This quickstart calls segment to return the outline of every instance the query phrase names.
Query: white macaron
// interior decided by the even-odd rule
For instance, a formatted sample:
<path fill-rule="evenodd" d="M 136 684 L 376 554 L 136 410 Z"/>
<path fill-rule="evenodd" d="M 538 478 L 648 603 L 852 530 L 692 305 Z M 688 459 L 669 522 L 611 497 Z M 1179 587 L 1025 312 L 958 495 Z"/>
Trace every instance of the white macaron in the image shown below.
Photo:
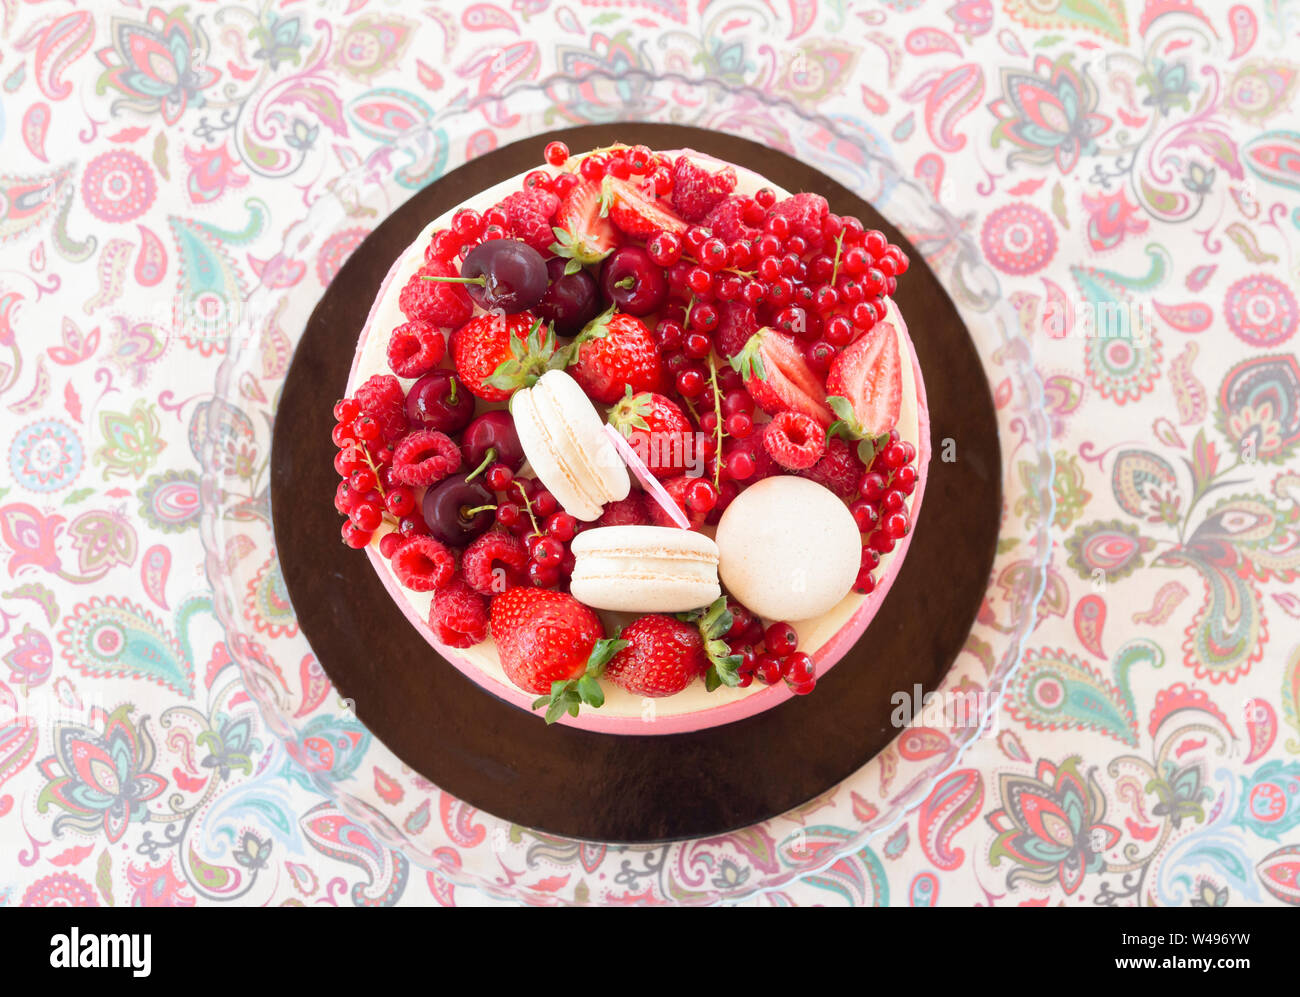
<path fill-rule="evenodd" d="M 570 546 L 576 560 L 569 587 L 575 599 L 593 608 L 626 612 L 659 613 L 684 612 L 711 604 L 721 593 L 718 577 L 719 551 L 713 540 L 701 533 L 670 527 L 631 525 L 593 528 L 576 535 Z"/>
<path fill-rule="evenodd" d="M 551 370 L 541 376 L 532 387 L 516 391 L 511 399 L 510 409 L 521 446 L 534 473 L 565 511 L 579 520 L 591 521 L 599 518 L 606 503 L 623 499 L 630 493 L 631 483 L 627 470 L 604 431 L 602 418 L 576 381 L 562 370 Z"/>
<path fill-rule="evenodd" d="M 742 491 L 723 513 L 716 531 L 720 577 L 730 594 L 752 611 L 770 620 L 796 621 L 817 617 L 835 607 L 850 591 L 860 568 L 862 540 L 856 524 L 845 503 L 823 486 L 798 476 L 775 476 L 760 481 Z"/>

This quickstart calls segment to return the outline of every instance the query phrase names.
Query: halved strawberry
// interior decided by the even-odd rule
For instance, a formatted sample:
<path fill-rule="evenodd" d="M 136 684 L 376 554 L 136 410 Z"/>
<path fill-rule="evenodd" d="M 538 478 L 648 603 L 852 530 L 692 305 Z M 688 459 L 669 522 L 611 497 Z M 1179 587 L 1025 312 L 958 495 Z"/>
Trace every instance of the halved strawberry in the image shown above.
<path fill-rule="evenodd" d="M 902 386 L 901 360 L 895 327 L 889 322 L 880 322 L 868 333 L 850 344 L 834 360 L 827 378 L 827 394 L 847 398 L 857 423 L 857 435 L 874 437 L 886 433 L 896 425 L 901 410 Z"/>
<path fill-rule="evenodd" d="M 821 381 L 809 366 L 794 337 L 763 327 L 753 334 L 740 352 L 730 359 L 732 367 L 744 376 L 747 390 L 756 403 L 770 416 L 786 410 L 810 415 L 823 426 L 829 426 L 835 416 L 824 400 L 826 392 Z"/>
<path fill-rule="evenodd" d="M 680 234 L 686 232 L 687 224 L 666 206 L 629 181 L 619 179 L 612 176 L 606 176 L 602 182 L 602 206 L 609 218 L 617 227 L 628 235 L 645 238 L 661 230 Z"/>
<path fill-rule="evenodd" d="M 555 215 L 553 230 L 557 240 L 549 247 L 552 253 L 575 261 L 579 264 L 595 263 L 607 256 L 619 243 L 618 233 L 611 221 L 602 213 L 602 188 L 595 181 L 581 180 L 562 201 Z"/>

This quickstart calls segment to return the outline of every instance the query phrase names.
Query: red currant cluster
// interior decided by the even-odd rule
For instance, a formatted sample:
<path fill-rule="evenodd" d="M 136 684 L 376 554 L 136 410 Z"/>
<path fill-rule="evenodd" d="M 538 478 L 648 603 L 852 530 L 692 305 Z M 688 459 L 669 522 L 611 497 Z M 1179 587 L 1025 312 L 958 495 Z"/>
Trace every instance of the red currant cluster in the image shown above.
<path fill-rule="evenodd" d="M 561 509 L 553 495 L 538 481 L 532 478 L 515 478 L 512 488 L 500 489 L 509 493 L 509 497 L 499 502 L 496 508 L 496 521 L 500 527 L 521 539 L 527 554 L 526 570 L 528 579 L 533 585 L 545 588 L 564 587 L 573 571 L 575 560 L 569 546 L 573 539 L 586 525 Z"/>
<path fill-rule="evenodd" d="M 360 404 L 354 399 L 343 399 L 334 406 L 335 424 L 333 440 L 338 449 L 334 465 L 341 478 L 335 497 L 335 509 L 346 518 L 342 528 L 342 539 L 350 547 L 357 549 L 365 547 L 387 519 L 397 528 L 381 540 L 381 552 L 388 556 L 402 539 L 428 533 L 423 518 L 416 511 L 415 497 L 411 488 L 391 480 L 391 470 L 395 447 L 381 440 L 379 424 L 373 417 L 362 412 Z M 384 550 L 386 542 L 391 549 Z"/>
<path fill-rule="evenodd" d="M 781 203 L 777 211 L 774 191 L 764 188 L 751 197 L 733 196 L 720 207 L 730 209 L 725 218 L 711 218 L 712 228 L 694 224 L 680 234 L 664 230 L 651 235 L 646 243 L 651 260 L 666 269 L 670 299 L 689 304 L 686 321 L 677 320 L 658 336 L 665 352 L 680 348 L 693 357 L 707 356 L 706 343 L 724 356 L 734 355 L 747 337 L 735 338 L 735 331 L 769 327 L 798 336 L 810 365 L 824 374 L 836 352 L 873 327 L 885 314 L 885 297 L 894 292 L 897 278 L 908 269 L 907 256 L 878 230 L 866 230 L 859 219 L 823 212 L 825 202 L 810 195 L 797 195 Z"/>
<path fill-rule="evenodd" d="M 865 540 L 862 550 L 862 564 L 854 588 L 858 593 L 870 593 L 875 587 L 873 572 L 879 563 L 880 556 L 893 550 L 897 542 L 907 535 L 911 526 L 905 502 L 916 486 L 918 473 L 914 463 L 917 448 L 911 443 L 900 439 L 896 431 L 891 431 L 888 440 L 877 452 L 870 466 L 860 479 L 858 487 L 859 498 L 852 502 L 849 508 Z"/>
<path fill-rule="evenodd" d="M 782 621 L 774 622 L 764 629 L 760 620 L 734 600 L 728 600 L 728 608 L 732 614 L 732 625 L 725 637 L 731 654 L 739 655 L 742 659 L 738 669 L 740 688 L 749 687 L 755 679 L 770 687 L 783 679 L 796 695 L 804 695 L 812 691 L 816 683 L 816 666 L 809 654 L 798 651 L 798 633 L 790 623 Z"/>
<path fill-rule="evenodd" d="M 656 153 L 643 144 L 630 147 L 598 151 L 583 157 L 577 172 L 582 178 L 598 182 L 607 175 L 623 180 L 636 176 L 646 178 L 647 191 L 652 183 L 655 196 L 662 197 L 673 188 L 672 159 L 663 153 Z M 548 144 L 544 153 L 545 162 L 556 168 L 563 167 L 570 157 L 566 144 L 557 141 Z M 541 171 L 535 171 L 540 177 L 549 179 L 549 175 Z"/>

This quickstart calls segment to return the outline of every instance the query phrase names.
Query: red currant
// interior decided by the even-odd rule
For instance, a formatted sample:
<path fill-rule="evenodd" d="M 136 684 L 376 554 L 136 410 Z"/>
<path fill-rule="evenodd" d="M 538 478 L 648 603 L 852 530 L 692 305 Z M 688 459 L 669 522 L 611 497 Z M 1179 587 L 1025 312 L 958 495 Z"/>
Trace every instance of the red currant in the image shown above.
<path fill-rule="evenodd" d="M 411 514 L 415 508 L 415 500 L 413 494 L 407 487 L 397 487 L 389 490 L 384 500 L 388 512 L 398 519 Z"/>
<path fill-rule="evenodd" d="M 688 483 L 685 492 L 685 500 L 688 508 L 694 513 L 709 513 L 718 501 L 718 493 L 712 482 L 705 479 L 700 478 Z"/>
<path fill-rule="evenodd" d="M 802 686 L 816 681 L 816 666 L 811 656 L 806 653 L 797 651 L 790 654 L 783 665 L 783 677 L 793 686 Z"/>
<path fill-rule="evenodd" d="M 560 141 L 552 141 L 545 146 L 544 155 L 545 161 L 552 166 L 559 167 L 563 165 L 567 160 L 569 156 L 569 150 L 566 144 Z"/>
<path fill-rule="evenodd" d="M 661 231 L 654 234 L 647 244 L 647 250 L 653 262 L 663 267 L 671 266 L 680 260 L 682 253 L 682 240 L 674 233 Z"/>
<path fill-rule="evenodd" d="M 335 421 L 342 424 L 351 423 L 361 414 L 360 405 L 354 399 L 344 398 L 335 404 L 333 411 Z"/>
<path fill-rule="evenodd" d="M 781 660 L 775 655 L 769 652 L 758 656 L 753 673 L 757 679 L 766 685 L 773 685 L 781 679 Z"/>
<path fill-rule="evenodd" d="M 768 653 L 781 657 L 791 654 L 798 648 L 798 634 L 788 622 L 780 621 L 772 624 L 765 631 L 764 640 Z"/>
<path fill-rule="evenodd" d="M 371 541 L 372 533 L 358 528 L 351 519 L 343 523 L 341 530 L 342 541 L 353 549 L 359 549 L 364 547 Z"/>

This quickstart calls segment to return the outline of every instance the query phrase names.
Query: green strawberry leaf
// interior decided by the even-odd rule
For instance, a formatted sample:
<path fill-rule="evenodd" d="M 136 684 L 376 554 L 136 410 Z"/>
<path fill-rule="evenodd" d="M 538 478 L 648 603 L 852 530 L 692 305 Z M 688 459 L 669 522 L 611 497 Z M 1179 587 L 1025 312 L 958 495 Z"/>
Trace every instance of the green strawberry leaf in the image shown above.
<path fill-rule="evenodd" d="M 589 657 L 584 673 L 573 679 L 553 681 L 549 695 L 540 697 L 532 703 L 533 710 L 546 706 L 545 721 L 548 725 L 556 722 L 566 713 L 574 717 L 578 716 L 581 704 L 594 708 L 600 708 L 605 702 L 603 690 L 598 681 L 609 661 L 631 642 L 622 639 L 602 638 L 595 643 Z"/>
<path fill-rule="evenodd" d="M 760 380 L 766 380 L 766 373 L 760 350 L 764 330 L 760 329 L 754 333 L 739 352 L 730 358 L 729 364 L 747 381 L 756 378 Z"/>
<path fill-rule="evenodd" d="M 575 258 L 569 258 L 565 264 L 564 275 L 571 275 L 582 270 L 582 262 Z"/>

